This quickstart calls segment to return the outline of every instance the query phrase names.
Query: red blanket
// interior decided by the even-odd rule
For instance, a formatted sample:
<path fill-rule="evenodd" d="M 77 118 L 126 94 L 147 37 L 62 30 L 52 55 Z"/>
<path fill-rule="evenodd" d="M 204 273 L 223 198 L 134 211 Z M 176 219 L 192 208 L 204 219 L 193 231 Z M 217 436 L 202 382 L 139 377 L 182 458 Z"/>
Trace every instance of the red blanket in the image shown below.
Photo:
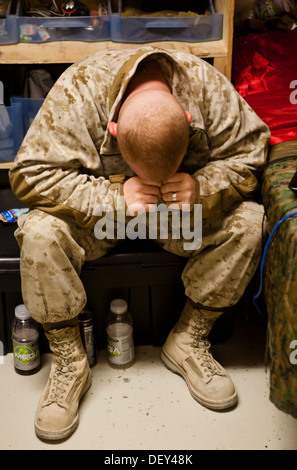
<path fill-rule="evenodd" d="M 263 33 L 251 33 L 241 36 L 235 36 L 234 41 L 233 64 L 233 83 L 238 91 L 261 118 L 269 127 L 271 131 L 271 145 L 290 140 L 297 140 L 297 28 L 289 32 L 274 30 Z"/>

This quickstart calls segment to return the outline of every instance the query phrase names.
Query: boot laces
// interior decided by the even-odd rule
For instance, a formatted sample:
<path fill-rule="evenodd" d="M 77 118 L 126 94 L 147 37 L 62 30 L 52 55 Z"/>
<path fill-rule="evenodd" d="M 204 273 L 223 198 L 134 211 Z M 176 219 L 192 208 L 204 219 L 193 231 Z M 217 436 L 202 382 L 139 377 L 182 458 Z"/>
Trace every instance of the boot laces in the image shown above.
<path fill-rule="evenodd" d="M 208 377 L 213 377 L 211 376 L 218 375 L 223 376 L 225 375 L 220 369 L 216 363 L 210 351 L 211 346 L 209 341 L 205 338 L 201 337 L 196 337 L 194 346 L 197 359 L 201 360 L 201 366 L 204 367 L 206 373 Z"/>
<path fill-rule="evenodd" d="M 68 386 L 73 378 L 73 374 L 74 370 L 72 361 L 71 356 L 71 346 L 69 342 L 63 342 L 65 343 L 56 344 L 57 350 L 55 355 L 57 362 L 54 373 L 53 378 L 51 389 L 49 396 L 49 401 L 54 402 L 62 406 L 62 402 Z"/>

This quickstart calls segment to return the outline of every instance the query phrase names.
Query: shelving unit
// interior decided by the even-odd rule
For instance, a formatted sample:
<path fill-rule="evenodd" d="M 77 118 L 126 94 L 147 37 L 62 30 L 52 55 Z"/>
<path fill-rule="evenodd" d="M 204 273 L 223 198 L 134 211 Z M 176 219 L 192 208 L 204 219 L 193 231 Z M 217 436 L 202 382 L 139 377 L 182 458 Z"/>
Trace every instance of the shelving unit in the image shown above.
<path fill-rule="evenodd" d="M 91 43 L 75 41 L 60 41 L 38 44 L 19 43 L 17 44 L 0 46 L 0 64 L 25 64 L 58 63 L 72 63 L 88 55 L 100 50 L 109 49 L 137 48 L 142 45 L 134 43 L 117 43 L 110 41 Z M 234 0 L 216 0 L 214 3 L 216 12 L 224 14 L 223 36 L 222 40 L 196 43 L 178 42 L 158 42 L 148 43 L 152 46 L 169 48 L 186 51 L 203 58 L 214 58 L 214 65 L 230 79 L 231 73 L 232 44 L 233 36 Z"/>
<path fill-rule="evenodd" d="M 46 64 L 57 63 L 70 64 L 100 50 L 136 48 L 143 46 L 143 44 L 133 43 L 119 43 L 110 41 L 96 42 L 66 41 L 57 41 L 59 42 L 37 43 L 20 43 L 12 45 L 0 45 L 0 64 Z M 228 78 L 231 79 L 233 31 L 234 8 L 235 0 L 214 0 L 215 12 L 224 14 L 223 25 L 223 35 L 222 39 L 215 41 L 191 43 L 187 42 L 174 42 L 168 41 L 152 42 L 148 43 L 150 46 L 180 50 L 191 53 L 199 57 L 204 58 L 213 59 L 213 65 Z M 0 163 L 0 168 L 9 168 L 9 162 L 7 163 Z"/>

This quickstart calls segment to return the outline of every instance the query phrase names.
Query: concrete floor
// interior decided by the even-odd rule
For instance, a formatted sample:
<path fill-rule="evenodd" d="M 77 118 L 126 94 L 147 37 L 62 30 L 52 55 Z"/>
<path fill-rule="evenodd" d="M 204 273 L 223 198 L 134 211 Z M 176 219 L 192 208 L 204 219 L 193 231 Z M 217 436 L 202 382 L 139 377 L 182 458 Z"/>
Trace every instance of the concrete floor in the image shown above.
<path fill-rule="evenodd" d="M 231 374 L 239 395 L 239 404 L 233 410 L 217 412 L 206 409 L 193 400 L 182 378 L 168 371 L 160 361 L 160 347 L 140 346 L 136 348 L 136 363 L 128 370 L 114 370 L 107 364 L 104 350 L 98 352 L 98 361 L 93 370 L 93 385 L 81 403 L 79 427 L 69 439 L 58 443 L 46 443 L 36 438 L 34 430 L 34 417 L 36 406 L 48 376 L 51 358 L 49 354 L 42 355 L 42 369 L 34 376 L 20 376 L 14 372 L 12 354 L 4 355 L 4 364 L 0 365 L 1 386 L 0 391 L 0 450 L 72 450 L 170 450 L 297 450 L 297 420 L 276 408 L 269 400 L 269 371 L 265 372 L 264 358 L 266 331 L 265 325 L 244 320 L 236 323 L 233 335 L 226 341 L 213 347 L 214 356 Z"/>

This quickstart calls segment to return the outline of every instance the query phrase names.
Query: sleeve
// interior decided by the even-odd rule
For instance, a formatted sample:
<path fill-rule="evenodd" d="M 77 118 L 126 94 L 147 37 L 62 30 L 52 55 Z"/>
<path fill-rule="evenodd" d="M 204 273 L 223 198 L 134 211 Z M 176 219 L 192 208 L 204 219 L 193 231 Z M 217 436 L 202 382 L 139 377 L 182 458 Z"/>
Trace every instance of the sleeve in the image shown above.
<path fill-rule="evenodd" d="M 100 99 L 93 99 L 97 89 L 97 96 L 106 93 L 104 80 L 98 83 L 96 88 L 93 82 L 82 69 L 70 67 L 60 78 L 53 87 L 27 133 L 10 171 L 9 175 L 11 187 L 16 197 L 22 201 L 30 208 L 38 208 L 54 215 L 75 220 L 77 224 L 83 227 L 93 227 L 98 219 L 96 212 L 96 207 L 104 205 L 116 210 L 118 202 L 121 198 L 119 185 L 115 185 L 103 176 L 104 172 L 98 149 L 106 131 L 107 121 L 104 108 L 99 106 Z"/>
<path fill-rule="evenodd" d="M 256 176 L 258 172 L 262 171 L 266 163 L 270 134 L 269 128 L 255 113 L 238 93 L 230 82 L 221 74 L 212 68 L 206 67 L 204 79 L 204 115 L 206 132 L 209 139 L 209 162 L 202 168 L 196 171 L 193 175 L 196 182 L 196 203 L 202 204 L 203 217 L 206 218 L 224 211 L 230 207 L 234 202 L 243 200 L 252 197 L 259 184 Z"/>

